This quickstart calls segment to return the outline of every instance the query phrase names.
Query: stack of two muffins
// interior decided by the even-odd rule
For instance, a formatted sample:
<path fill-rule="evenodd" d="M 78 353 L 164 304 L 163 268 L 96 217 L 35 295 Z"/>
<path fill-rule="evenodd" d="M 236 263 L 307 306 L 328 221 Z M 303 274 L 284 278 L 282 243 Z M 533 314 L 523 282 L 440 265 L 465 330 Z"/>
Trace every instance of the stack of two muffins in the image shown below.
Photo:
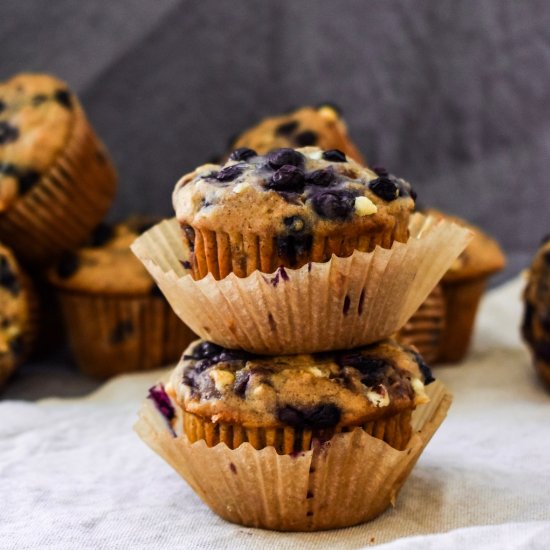
<path fill-rule="evenodd" d="M 391 503 L 422 450 L 444 416 L 451 399 L 441 386 L 429 393 L 425 388 L 434 378 L 418 353 L 387 338 L 406 322 L 466 244 L 469 233 L 451 223 L 410 216 L 414 206 L 413 192 L 405 180 L 379 175 L 346 158 L 341 151 L 312 148 L 276 150 L 263 157 L 250 149 L 234 150 L 225 166 L 204 165 L 180 180 L 173 194 L 178 223 L 166 220 L 137 240 L 133 247 L 177 313 L 203 339 L 190 345 L 166 385 L 152 387 L 136 428 L 141 437 L 188 481 L 204 501 L 223 518 L 240 524 L 285 530 L 312 530 L 353 525 L 375 517 Z M 429 402 L 432 394 L 431 402 L 413 418 L 415 406 Z"/>

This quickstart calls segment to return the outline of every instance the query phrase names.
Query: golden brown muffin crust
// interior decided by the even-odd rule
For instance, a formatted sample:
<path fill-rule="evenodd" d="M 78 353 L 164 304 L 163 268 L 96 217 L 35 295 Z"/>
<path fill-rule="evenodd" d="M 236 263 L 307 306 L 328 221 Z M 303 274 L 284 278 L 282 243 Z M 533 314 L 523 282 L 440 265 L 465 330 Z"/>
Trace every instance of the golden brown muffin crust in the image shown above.
<path fill-rule="evenodd" d="M 157 288 L 150 275 L 142 264 L 130 250 L 130 246 L 139 235 L 153 225 L 157 221 L 150 218 L 136 217 L 114 226 L 100 224 L 94 232 L 88 245 L 73 253 L 65 255 L 58 264 L 49 270 L 48 274 L 50 282 L 58 288 L 83 293 L 99 293 L 121 295 L 134 295 L 155 293 Z"/>
<path fill-rule="evenodd" d="M 21 74 L 0 85 L 0 213 L 6 210 L 33 186 L 48 169 L 63 150 L 70 136 L 75 114 L 81 108 L 76 98 L 69 90 L 65 83 L 52 76 L 40 74 Z"/>

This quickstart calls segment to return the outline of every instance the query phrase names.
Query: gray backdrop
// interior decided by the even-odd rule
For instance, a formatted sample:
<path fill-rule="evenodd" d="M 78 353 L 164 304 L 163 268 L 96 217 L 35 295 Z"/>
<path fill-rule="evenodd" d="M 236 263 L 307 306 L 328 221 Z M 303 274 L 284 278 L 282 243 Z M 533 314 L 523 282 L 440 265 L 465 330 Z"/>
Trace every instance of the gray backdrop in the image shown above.
<path fill-rule="evenodd" d="M 533 0 L 375 1 L 347 0 L 236 0 L 146 0 L 78 1 L 2 0 L 0 7 L 0 78 L 21 71 L 49 71 L 67 80 L 80 95 L 94 126 L 109 148 L 119 170 L 121 185 L 111 218 L 137 211 L 170 214 L 170 191 L 180 175 L 224 149 L 229 136 L 262 118 L 292 106 L 330 100 L 342 106 L 353 137 L 370 161 L 380 163 L 414 183 L 423 204 L 437 206 L 470 219 L 498 237 L 511 257 L 511 273 L 526 262 L 543 234 L 550 231 L 547 171 L 550 147 L 550 2 Z"/>

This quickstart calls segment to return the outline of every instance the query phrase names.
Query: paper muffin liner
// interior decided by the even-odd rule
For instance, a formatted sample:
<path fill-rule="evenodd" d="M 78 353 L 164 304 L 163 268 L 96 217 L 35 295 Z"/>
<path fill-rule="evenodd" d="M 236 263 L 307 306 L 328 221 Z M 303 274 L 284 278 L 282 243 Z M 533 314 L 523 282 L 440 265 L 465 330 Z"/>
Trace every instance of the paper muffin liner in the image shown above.
<path fill-rule="evenodd" d="M 43 175 L 38 183 L 5 212 L 0 215 L 0 239 L 16 251 L 17 255 L 25 262 L 40 264 L 51 263 L 61 252 L 75 248 L 83 242 L 104 216 L 111 204 L 116 190 L 117 177 L 114 169 L 102 145 L 89 124 L 80 106 L 75 106 L 75 117 L 72 131 L 65 148 L 54 161 L 50 169 Z"/>
<path fill-rule="evenodd" d="M 441 345 L 438 360 L 442 362 L 457 362 L 463 359 L 468 350 L 474 328 L 478 307 L 486 287 L 488 277 L 484 276 L 473 279 L 453 282 L 443 282 L 442 286 L 446 307 L 446 322 L 441 341 Z"/>
<path fill-rule="evenodd" d="M 166 301 L 160 296 L 117 296 L 76 293 L 60 290 L 58 294 L 61 305 L 70 346 L 77 365 L 83 372 L 94 377 L 105 378 L 126 372 L 147 370 L 157 368 L 178 360 L 182 352 L 196 337 L 175 315 Z"/>
<path fill-rule="evenodd" d="M 411 437 L 411 409 L 400 413 L 371 421 L 359 426 L 339 426 L 338 428 L 317 430 L 293 428 L 289 426 L 277 428 L 249 428 L 239 425 L 219 422 L 215 423 L 188 412 L 183 412 L 183 428 L 188 440 L 192 443 L 203 439 L 209 448 L 221 443 L 225 444 L 233 450 L 248 441 L 257 451 L 267 446 L 274 447 L 278 454 L 289 454 L 293 452 L 310 450 L 313 440 L 328 440 L 338 433 L 345 433 L 358 428 L 399 450 L 403 449 Z"/>
<path fill-rule="evenodd" d="M 288 241 L 282 243 L 283 254 L 276 245 L 277 234 L 268 233 L 260 235 L 253 233 L 238 233 L 232 234 L 188 227 L 187 231 L 183 230 L 183 235 L 194 234 L 192 245 L 194 253 L 190 255 L 191 273 L 194 279 L 198 280 L 210 274 L 218 281 L 233 273 L 238 277 L 247 277 L 257 270 L 270 275 L 280 267 L 296 269 L 310 262 L 324 262 L 329 260 L 333 254 L 337 257 L 349 257 L 355 250 L 370 252 L 378 246 L 389 249 L 395 241 L 406 241 L 408 234 L 407 224 L 408 212 L 406 218 L 404 214 L 401 219 L 390 219 L 384 227 L 364 235 L 359 235 L 350 228 L 349 232 L 342 231 L 333 236 L 321 236 L 313 235 L 311 245 L 307 250 L 293 237 Z M 184 236 L 185 245 L 191 246 Z"/>
<path fill-rule="evenodd" d="M 441 285 L 437 285 L 418 309 L 402 328 L 396 336 L 396 339 L 402 344 L 415 346 L 428 364 L 431 364 L 437 361 L 439 356 L 442 345 L 446 321 L 446 313 L 445 302 Z"/>
<path fill-rule="evenodd" d="M 378 248 L 369 253 L 356 251 L 347 258 L 334 257 L 326 263 L 310 263 L 297 270 L 279 268 L 275 274 L 267 275 L 258 271 L 243 279 L 231 274 L 218 282 L 210 275 L 196 282 L 190 275 L 189 250 L 182 243 L 179 226 L 175 220 L 163 221 L 133 242 L 132 249 L 151 274 L 178 316 L 200 337 L 229 348 L 240 348 L 254 353 L 269 354 L 309 353 L 337 349 L 348 349 L 381 340 L 398 331 L 419 307 L 469 241 L 470 231 L 448 221 L 415 214 L 411 220 L 410 229 L 411 236 L 407 243 L 394 242 L 391 249 Z"/>
<path fill-rule="evenodd" d="M 351 432 L 338 434 L 325 443 L 316 445 L 310 451 L 281 455 L 271 446 L 258 451 L 247 442 L 232 450 L 222 443 L 209 448 L 203 440 L 191 444 L 182 431 L 180 418 L 174 433 L 149 399 L 143 404 L 135 429 L 141 439 L 174 468 L 213 511 L 228 521 L 247 526 L 286 531 L 312 531 L 351 526 L 373 519 L 391 505 L 395 505 L 397 495 L 423 450 L 443 420 L 453 398 L 440 382 L 435 382 L 426 388 L 431 399 L 430 403 L 418 407 L 412 418 L 413 434 L 404 450 L 400 451 L 375 438 L 358 428 Z"/>

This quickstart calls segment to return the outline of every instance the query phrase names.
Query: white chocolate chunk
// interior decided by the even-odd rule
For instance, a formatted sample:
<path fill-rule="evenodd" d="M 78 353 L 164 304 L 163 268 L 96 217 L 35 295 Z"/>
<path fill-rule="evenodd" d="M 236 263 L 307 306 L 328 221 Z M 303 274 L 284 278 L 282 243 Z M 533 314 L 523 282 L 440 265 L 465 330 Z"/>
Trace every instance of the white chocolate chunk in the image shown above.
<path fill-rule="evenodd" d="M 384 407 L 389 405 L 390 399 L 387 391 L 384 385 L 380 384 L 380 385 L 376 387 L 376 391 L 372 390 L 369 390 L 366 395 L 370 402 L 377 407 Z"/>
<path fill-rule="evenodd" d="M 412 378 L 411 383 L 412 387 L 415 393 L 415 404 L 421 404 L 429 402 L 429 398 L 425 392 L 425 387 L 422 381 L 417 378 Z"/>
<path fill-rule="evenodd" d="M 364 196 L 360 196 L 355 199 L 354 208 L 355 206 L 355 213 L 359 216 L 365 216 L 375 214 L 377 211 L 377 207 L 368 197 Z"/>
<path fill-rule="evenodd" d="M 213 380 L 216 388 L 218 391 L 222 391 L 227 386 L 233 384 L 235 377 L 231 372 L 223 370 L 214 370 L 210 372 L 210 376 Z"/>

